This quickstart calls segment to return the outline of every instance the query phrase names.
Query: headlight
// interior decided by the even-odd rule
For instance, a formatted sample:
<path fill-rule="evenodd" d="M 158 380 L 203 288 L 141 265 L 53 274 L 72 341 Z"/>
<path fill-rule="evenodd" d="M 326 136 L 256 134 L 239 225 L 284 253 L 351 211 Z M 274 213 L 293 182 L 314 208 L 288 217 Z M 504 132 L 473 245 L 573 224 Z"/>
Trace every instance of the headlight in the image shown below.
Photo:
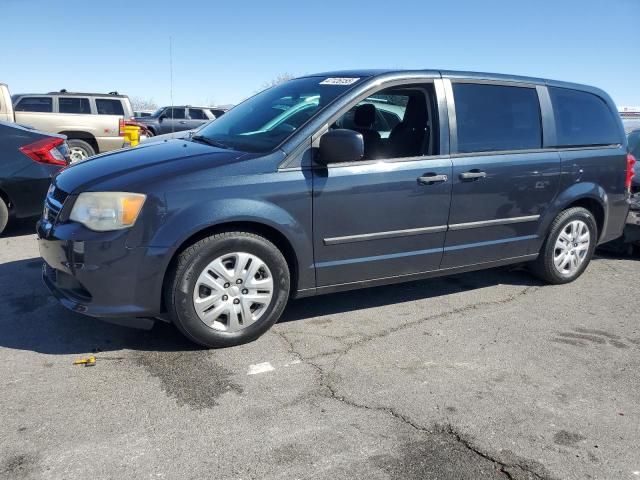
<path fill-rule="evenodd" d="M 110 231 L 124 229 L 133 226 L 146 199 L 146 195 L 134 193 L 116 192 L 86 192 L 80 194 L 76 200 L 70 215 L 70 220 L 80 223 L 92 230 L 99 231 Z"/>

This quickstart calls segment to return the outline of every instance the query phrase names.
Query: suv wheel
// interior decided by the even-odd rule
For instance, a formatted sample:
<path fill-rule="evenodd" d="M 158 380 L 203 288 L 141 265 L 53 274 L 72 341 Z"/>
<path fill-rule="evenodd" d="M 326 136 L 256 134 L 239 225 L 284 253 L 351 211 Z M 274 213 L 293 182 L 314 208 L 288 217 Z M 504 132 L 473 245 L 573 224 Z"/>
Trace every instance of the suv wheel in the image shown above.
<path fill-rule="evenodd" d="M 2 233 L 6 227 L 9 219 L 9 212 L 8 208 L 6 204 L 2 198 L 0 198 L 0 234 L 3 234 Z"/>
<path fill-rule="evenodd" d="M 69 146 L 70 152 L 71 163 L 74 163 L 85 160 L 92 156 L 96 153 L 94 149 L 90 144 L 85 141 L 77 139 L 71 139 L 67 141 Z"/>
<path fill-rule="evenodd" d="M 539 256 L 533 263 L 533 271 L 538 277 L 552 284 L 562 284 L 571 282 L 580 276 L 589 264 L 595 250 L 597 239 L 597 225 L 591 212 L 581 207 L 574 207 L 561 212 L 552 223 L 549 233 L 544 243 Z"/>
<path fill-rule="evenodd" d="M 206 238 L 189 247 L 180 254 L 165 286 L 165 297 L 167 309 L 175 325 L 186 337 L 199 344 L 209 347 L 228 347 L 253 341 L 266 332 L 278 319 L 284 310 L 289 296 L 290 276 L 287 263 L 281 252 L 271 242 L 256 234 L 245 232 L 224 232 Z"/>

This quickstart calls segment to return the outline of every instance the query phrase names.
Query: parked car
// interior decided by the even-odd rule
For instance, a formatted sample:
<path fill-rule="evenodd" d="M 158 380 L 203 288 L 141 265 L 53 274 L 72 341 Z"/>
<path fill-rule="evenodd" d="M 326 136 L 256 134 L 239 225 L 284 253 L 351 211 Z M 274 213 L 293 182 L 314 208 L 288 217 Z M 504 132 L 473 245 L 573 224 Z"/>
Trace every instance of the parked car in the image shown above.
<path fill-rule="evenodd" d="M 159 135 L 194 129 L 222 115 L 223 111 L 209 107 L 181 106 L 175 106 L 171 107 L 163 107 L 159 109 L 150 116 L 146 117 L 136 117 L 134 121 L 146 125 L 152 135 Z"/>
<path fill-rule="evenodd" d="M 10 94 L 8 86 L 4 83 L 0 83 L 0 121 L 10 122 L 14 122 L 15 120 L 13 113 L 12 103 Z"/>
<path fill-rule="evenodd" d="M 62 134 L 67 136 L 73 162 L 83 160 L 96 154 L 122 148 L 124 141 L 124 122 L 134 116 L 128 96 L 113 92 L 109 94 L 89 93 L 73 93 L 62 90 L 58 92 L 52 92 L 45 94 L 23 94 L 13 95 L 12 103 L 6 104 L 9 120 L 24 125 L 31 126 L 39 130 L 51 133 Z M 4 95 L 8 95 L 8 88 L 0 86 L 0 90 L 5 90 Z"/>
<path fill-rule="evenodd" d="M 156 143 L 172 139 L 187 139 L 195 133 L 199 129 L 194 129 L 192 130 L 187 130 L 165 134 L 159 135 L 148 135 L 142 140 L 139 142 L 142 144 Z"/>
<path fill-rule="evenodd" d="M 134 113 L 134 117 L 138 118 L 139 117 L 148 117 L 152 116 L 155 111 L 153 110 L 138 110 L 133 112 Z"/>
<path fill-rule="evenodd" d="M 52 135 L 3 121 L 0 122 L 0 234 L 4 231 L 9 221 L 14 218 L 34 217 L 42 213 L 42 206 L 53 175 L 68 164 L 70 160 L 68 146 L 63 135 Z"/>
<path fill-rule="evenodd" d="M 210 347 L 232 346 L 257 339 L 278 320 L 290 297 L 301 297 L 527 262 L 535 274 L 554 285 L 573 281 L 586 270 L 596 245 L 621 235 L 627 215 L 630 166 L 622 123 L 609 96 L 601 90 L 583 85 L 524 77 L 442 71 L 353 71 L 306 76 L 275 86 L 243 102 L 189 138 L 169 140 L 109 154 L 72 166 L 57 176 L 46 203 L 48 211 L 38 225 L 40 251 L 45 263 L 43 280 L 63 305 L 77 312 L 133 324 L 132 317 L 171 321 L 191 340 Z M 402 117 L 387 136 L 375 129 L 379 97 L 403 109 Z M 346 116 L 353 117 L 353 129 L 338 128 Z M 280 122 L 287 109 L 297 113 Z"/>
<path fill-rule="evenodd" d="M 623 125 L 625 129 L 625 132 L 629 133 L 635 130 L 640 129 L 640 114 L 635 116 L 623 116 L 622 119 Z"/>

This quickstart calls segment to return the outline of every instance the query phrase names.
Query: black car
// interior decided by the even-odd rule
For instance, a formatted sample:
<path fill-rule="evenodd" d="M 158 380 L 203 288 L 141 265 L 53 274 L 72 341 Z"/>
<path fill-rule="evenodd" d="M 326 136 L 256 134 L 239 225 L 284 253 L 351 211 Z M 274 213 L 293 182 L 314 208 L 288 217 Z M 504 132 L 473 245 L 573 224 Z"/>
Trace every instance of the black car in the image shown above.
<path fill-rule="evenodd" d="M 42 213 L 42 205 L 51 181 L 51 177 L 61 169 L 69 164 L 69 150 L 65 136 L 46 133 L 9 123 L 0 121 L 0 234 L 4 231 L 10 218 L 18 218 L 33 217 Z"/>
<path fill-rule="evenodd" d="M 223 114 L 224 110 L 208 107 L 184 106 L 174 106 L 170 107 L 162 107 L 149 116 L 134 117 L 136 122 L 145 125 L 151 135 L 161 135 L 176 132 L 195 129 L 212 120 L 217 118 Z"/>
<path fill-rule="evenodd" d="M 276 86 L 257 94 L 183 139 L 172 139 L 100 156 L 71 166 L 55 178 L 38 231 L 45 283 L 62 304 L 74 311 L 101 318 L 158 318 L 173 322 L 189 339 L 207 346 L 231 346 L 257 339 L 277 321 L 290 297 L 300 297 L 459 273 L 516 263 L 528 263 L 535 274 L 554 285 L 572 282 L 585 271 L 598 244 L 620 237 L 627 219 L 631 168 L 623 126 L 612 99 L 603 91 L 589 86 L 534 78 L 452 71 L 359 71 L 307 75 Z M 398 121 L 377 122 L 379 109 L 396 114 Z"/>

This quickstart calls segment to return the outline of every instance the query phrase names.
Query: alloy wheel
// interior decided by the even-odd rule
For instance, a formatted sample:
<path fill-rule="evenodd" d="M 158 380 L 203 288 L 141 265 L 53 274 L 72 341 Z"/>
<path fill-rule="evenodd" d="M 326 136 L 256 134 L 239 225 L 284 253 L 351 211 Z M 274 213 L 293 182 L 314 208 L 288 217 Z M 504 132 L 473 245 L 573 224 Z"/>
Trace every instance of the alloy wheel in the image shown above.
<path fill-rule="evenodd" d="M 75 163 L 86 160 L 89 156 L 85 150 L 81 148 L 77 147 L 71 147 L 70 150 L 70 163 Z"/>

